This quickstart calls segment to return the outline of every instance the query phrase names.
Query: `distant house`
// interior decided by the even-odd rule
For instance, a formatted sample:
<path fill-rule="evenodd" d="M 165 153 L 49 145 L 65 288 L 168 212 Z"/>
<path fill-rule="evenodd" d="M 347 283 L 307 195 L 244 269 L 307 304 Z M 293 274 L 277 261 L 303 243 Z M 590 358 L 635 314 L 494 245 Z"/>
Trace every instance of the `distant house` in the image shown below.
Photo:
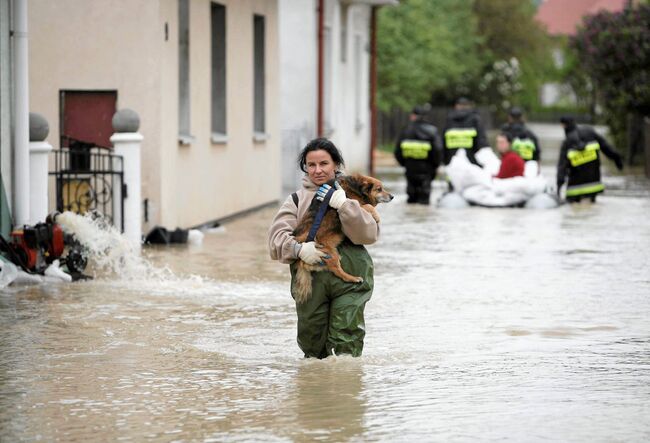
<path fill-rule="evenodd" d="M 567 36 L 571 36 L 575 34 L 585 15 L 591 15 L 604 10 L 615 12 L 621 11 L 630 0 L 546 0 L 541 3 L 537 12 L 536 19 L 541 23 L 545 25 L 549 34 L 556 36 L 560 35 Z"/>
<path fill-rule="evenodd" d="M 379 6 L 397 4 L 397 0 L 279 0 L 279 28 L 280 50 L 282 157 L 283 186 L 285 193 L 299 186 L 301 174 L 297 171 L 296 160 L 299 152 L 310 139 L 320 135 L 332 139 L 342 152 L 349 171 L 368 172 L 371 167 L 371 85 L 373 10 Z"/>
<path fill-rule="evenodd" d="M 602 10 L 617 12 L 623 9 L 630 0 L 543 0 L 539 6 L 535 19 L 544 26 L 549 34 L 555 38 L 556 44 L 552 52 L 555 65 L 559 69 L 565 65 L 564 49 L 567 38 L 576 34 L 584 16 L 595 14 Z M 558 83 L 548 83 L 542 86 L 541 101 L 543 106 L 562 105 L 572 105 L 576 103 L 575 95 L 569 86 Z"/>
<path fill-rule="evenodd" d="M 138 112 L 141 123 L 139 131 L 144 137 L 142 152 L 142 198 L 146 210 L 145 231 L 156 225 L 190 227 L 257 207 L 278 199 L 280 186 L 280 128 L 278 22 L 278 0 L 29 0 L 29 37 L 30 109 L 45 116 L 50 124 L 50 142 L 57 147 L 60 136 L 64 135 L 106 146 L 110 146 L 111 116 L 117 109 L 130 108 Z"/>

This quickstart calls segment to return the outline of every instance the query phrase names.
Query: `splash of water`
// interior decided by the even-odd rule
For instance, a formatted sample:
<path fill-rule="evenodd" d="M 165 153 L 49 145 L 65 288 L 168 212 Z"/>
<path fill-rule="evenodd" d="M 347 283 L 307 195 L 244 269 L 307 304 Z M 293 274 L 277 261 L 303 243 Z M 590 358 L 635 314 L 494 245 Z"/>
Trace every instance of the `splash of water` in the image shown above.
<path fill-rule="evenodd" d="M 91 265 L 96 278 L 98 273 L 103 274 L 105 273 L 123 280 L 160 279 L 167 279 L 174 276 L 168 268 L 157 268 L 141 255 L 138 246 L 130 241 L 105 219 L 89 213 L 81 215 L 67 211 L 57 216 L 57 221 L 62 227 L 64 233 L 73 235 L 76 240 L 84 247 L 84 254 Z"/>

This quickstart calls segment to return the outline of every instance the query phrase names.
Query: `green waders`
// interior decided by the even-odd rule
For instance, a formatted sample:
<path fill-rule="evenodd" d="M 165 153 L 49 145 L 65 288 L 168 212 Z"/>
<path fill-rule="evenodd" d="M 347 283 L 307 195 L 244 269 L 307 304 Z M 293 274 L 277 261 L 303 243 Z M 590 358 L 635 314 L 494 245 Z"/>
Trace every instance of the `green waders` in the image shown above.
<path fill-rule="evenodd" d="M 360 276 L 365 280 L 361 283 L 347 283 L 328 271 L 312 272 L 312 295 L 306 302 L 296 305 L 298 323 L 297 342 L 306 357 L 324 358 L 330 355 L 348 354 L 357 357 L 362 353 L 365 334 L 364 311 L 365 305 L 371 297 L 374 284 L 372 260 L 365 247 L 345 241 L 338 249 L 341 259 L 342 268 L 351 275 Z M 295 265 L 291 264 L 292 293 L 295 274 Z"/>

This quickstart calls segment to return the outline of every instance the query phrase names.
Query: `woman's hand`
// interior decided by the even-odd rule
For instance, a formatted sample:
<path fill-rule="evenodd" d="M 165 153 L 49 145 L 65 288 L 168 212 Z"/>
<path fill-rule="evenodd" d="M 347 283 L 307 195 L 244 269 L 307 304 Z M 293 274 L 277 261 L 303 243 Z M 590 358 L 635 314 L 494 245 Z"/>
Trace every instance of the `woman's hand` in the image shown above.
<path fill-rule="evenodd" d="M 334 191 L 329 201 L 329 206 L 333 208 L 338 210 L 343 204 L 347 198 L 344 190 L 340 186 L 338 182 L 335 182 L 336 191 Z M 325 197 L 331 188 L 331 186 L 327 184 L 322 184 L 316 193 L 318 200 L 323 201 Z"/>
<path fill-rule="evenodd" d="M 306 242 L 302 244 L 301 248 L 298 253 L 299 258 L 306 263 L 312 265 L 322 262 L 322 257 L 324 257 L 328 254 L 316 248 L 315 242 L 311 242 Z"/>

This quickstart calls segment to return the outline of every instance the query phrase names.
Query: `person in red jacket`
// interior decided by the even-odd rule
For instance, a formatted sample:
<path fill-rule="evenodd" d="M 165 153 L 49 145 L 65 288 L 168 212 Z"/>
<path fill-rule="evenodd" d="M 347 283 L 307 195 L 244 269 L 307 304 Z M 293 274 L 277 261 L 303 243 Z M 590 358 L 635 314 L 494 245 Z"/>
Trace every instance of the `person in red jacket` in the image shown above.
<path fill-rule="evenodd" d="M 503 179 L 506 178 L 510 178 L 524 175 L 525 164 L 523 159 L 515 152 L 511 148 L 512 140 L 513 140 L 511 135 L 507 133 L 502 133 L 497 136 L 496 142 L 497 150 L 501 156 L 501 163 L 499 171 L 495 178 Z"/>

